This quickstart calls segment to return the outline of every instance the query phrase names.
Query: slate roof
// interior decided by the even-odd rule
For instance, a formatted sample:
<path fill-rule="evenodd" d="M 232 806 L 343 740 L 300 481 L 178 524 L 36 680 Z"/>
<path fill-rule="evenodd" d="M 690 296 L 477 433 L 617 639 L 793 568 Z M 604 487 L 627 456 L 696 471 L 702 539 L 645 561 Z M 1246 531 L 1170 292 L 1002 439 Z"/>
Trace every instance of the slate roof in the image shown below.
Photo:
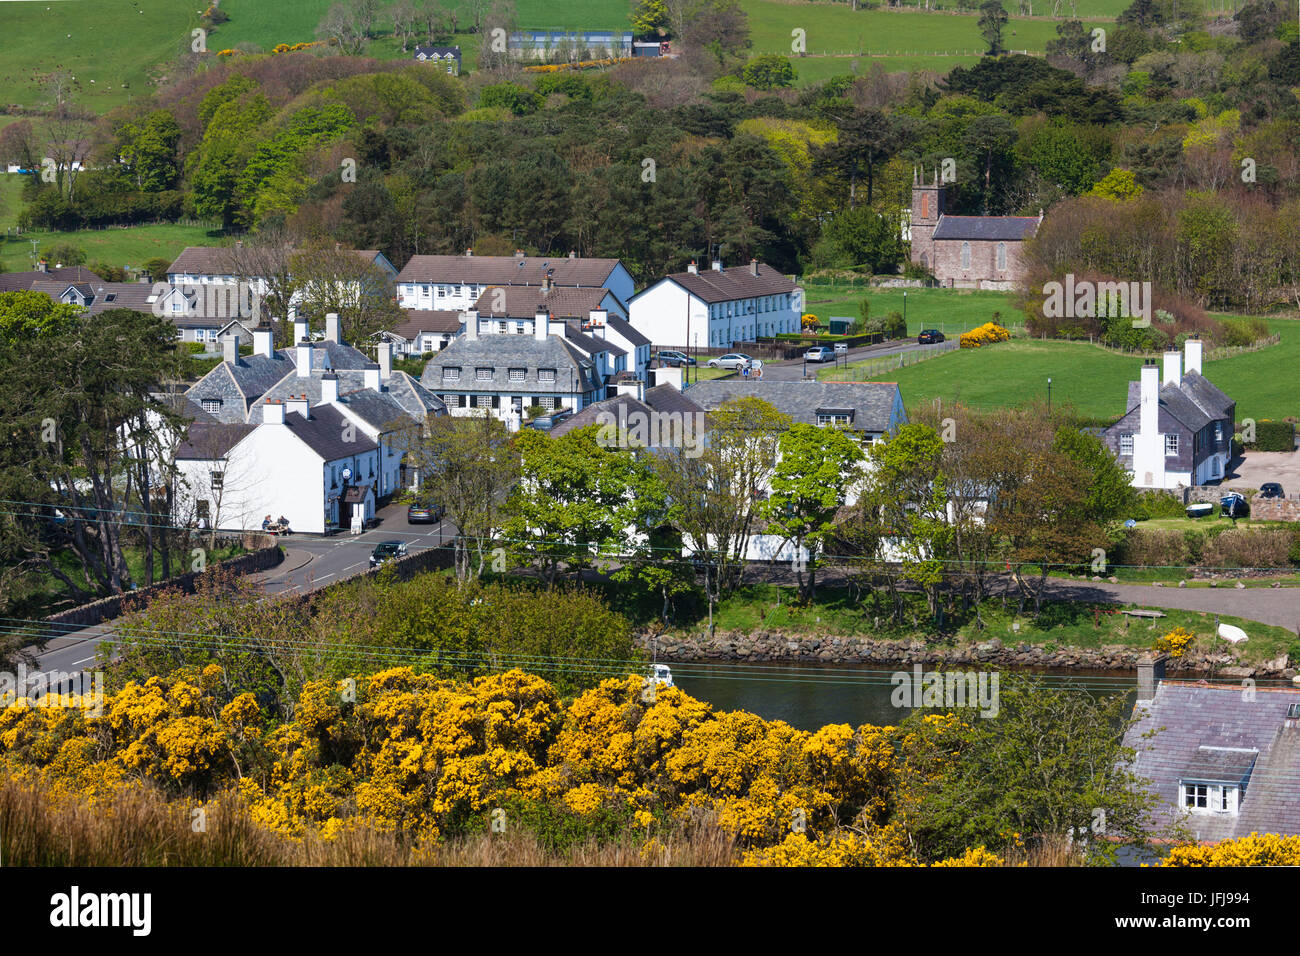
<path fill-rule="evenodd" d="M 354 428 L 350 431 L 346 428 L 348 421 L 341 412 L 329 405 L 322 405 L 310 409 L 311 418 L 305 418 L 297 412 L 286 414 L 285 425 L 313 451 L 327 462 L 377 450 L 378 445 L 363 432 L 359 432 Z"/>
<path fill-rule="evenodd" d="M 1040 222 L 1039 217 L 999 217 L 942 215 L 931 238 L 936 241 L 943 240 L 1022 241 L 1033 236 L 1036 232 Z"/>
<path fill-rule="evenodd" d="M 1218 841 L 1252 833 L 1300 834 L 1300 788 L 1294 784 L 1300 771 L 1300 728 L 1284 726 L 1289 704 L 1300 702 L 1300 691 L 1287 688 L 1256 688 L 1254 700 L 1244 700 L 1240 687 L 1168 681 L 1160 682 L 1153 699 L 1135 706 L 1135 723 L 1125 735 L 1124 745 L 1138 752 L 1132 770 L 1160 800 L 1162 805 L 1153 826 L 1184 814 L 1178 781 L 1191 778 L 1201 780 L 1214 773 L 1230 779 L 1251 764 L 1237 813 L 1186 813 L 1185 822 L 1197 840 Z"/>
<path fill-rule="evenodd" d="M 634 416 L 643 416 L 643 420 L 648 421 L 654 410 L 634 397 L 626 395 L 619 395 L 587 406 L 552 428 L 549 433 L 554 437 L 560 437 L 571 431 L 588 426 L 603 423 L 598 419 L 603 415 L 613 415 L 616 420 L 634 420 Z M 620 417 L 620 409 L 624 410 Z"/>
<path fill-rule="evenodd" d="M 853 413 L 852 429 L 860 431 L 883 434 L 894 425 L 893 416 L 899 393 L 898 385 L 891 383 L 847 383 L 811 381 L 769 382 L 761 380 L 727 380 L 698 381 L 685 389 L 683 394 L 710 412 L 728 399 L 751 396 L 765 400 L 796 422 L 817 424 L 817 409 L 851 409 Z"/>
<path fill-rule="evenodd" d="M 690 397 L 673 386 L 666 384 L 647 389 L 644 393 L 644 402 L 657 412 L 668 413 L 694 413 L 704 411 L 703 406 L 697 403 Z"/>
<path fill-rule="evenodd" d="M 460 333 L 462 326 L 461 313 L 454 310 L 408 310 L 408 320 L 388 331 L 409 341 L 414 339 L 423 332 L 444 333 Z"/>
<path fill-rule="evenodd" d="M 1231 411 L 1235 410 L 1235 402 L 1200 373 L 1194 371 L 1182 374 L 1183 389 L 1195 403 L 1212 418 L 1232 418 Z"/>
<path fill-rule="evenodd" d="M 606 319 L 607 326 L 615 331 L 623 338 L 628 341 L 635 347 L 639 347 L 651 345 L 651 340 L 634 327 L 626 320 L 618 316 L 611 314 Z"/>
<path fill-rule="evenodd" d="M 485 256 L 415 255 L 409 260 L 396 278 L 397 283 L 418 283 L 538 286 L 549 270 L 553 286 L 602 287 L 619 264 L 619 259 L 596 258 Z"/>
<path fill-rule="evenodd" d="M 29 271 L 0 273 L 0 292 L 25 291 L 33 291 L 35 283 L 53 283 L 58 285 L 58 290 L 54 297 L 62 293 L 69 285 L 80 284 L 107 285 L 101 277 L 82 266 L 53 268 L 48 271 Z M 43 288 L 36 291 L 48 291 Z"/>
<path fill-rule="evenodd" d="M 374 395 L 381 400 L 377 402 L 356 398 L 357 413 L 366 421 L 382 429 L 404 414 L 411 422 L 422 422 L 430 414 L 445 414 L 446 408 L 442 401 L 405 372 L 395 371 L 382 383 L 385 389 L 382 394 L 366 388 L 364 370 L 342 369 L 334 372 L 338 379 L 339 397 L 349 404 L 360 392 Z M 291 397 L 304 396 L 313 407 L 322 400 L 321 380 L 326 371 L 315 368 L 309 377 L 299 378 L 295 369 L 249 406 L 247 417 L 250 422 L 261 422 L 263 413 L 262 408 L 268 400 L 285 400 Z"/>
<path fill-rule="evenodd" d="M 428 57 L 436 55 L 441 58 L 450 56 L 459 62 L 461 58 L 461 51 L 459 46 L 416 45 L 413 51 L 413 55 L 418 58 L 421 53 Z"/>
<path fill-rule="evenodd" d="M 187 439 L 178 446 L 175 457 L 179 460 L 211 460 L 225 456 L 235 445 L 254 430 L 257 426 L 250 424 L 234 424 L 215 422 L 196 422 L 190 426 Z"/>
<path fill-rule="evenodd" d="M 420 383 L 434 393 L 474 393 L 497 394 L 512 393 L 549 394 L 586 393 L 602 386 L 595 380 L 593 363 L 574 346 L 555 333 L 540 341 L 531 335 L 509 335 L 489 334 L 471 338 L 462 335 L 427 361 Z M 550 384 L 539 381 L 538 368 L 556 369 L 556 381 Z M 443 382 L 443 368 L 460 368 L 459 381 Z M 510 382 L 508 372 L 509 368 L 524 368 L 524 382 Z M 478 381 L 476 371 L 478 367 L 493 368 L 491 380 Z"/>
<path fill-rule="evenodd" d="M 180 255 L 172 262 L 167 271 L 168 275 L 174 274 L 227 276 L 233 274 L 233 264 L 230 259 L 230 247 L 200 247 L 186 247 Z M 372 262 L 381 255 L 380 250 L 352 250 L 367 262 Z"/>
<path fill-rule="evenodd" d="M 565 336 L 567 340 L 589 355 L 603 351 L 616 356 L 628 354 L 625 349 L 608 340 L 581 330 L 576 320 L 572 320 L 564 323 Z"/>
<path fill-rule="evenodd" d="M 576 287 L 553 286 L 545 292 L 538 285 L 494 285 L 488 287 L 479 297 L 474 306 L 482 318 L 533 319 L 539 310 L 545 307 L 554 319 L 578 318 L 587 321 L 590 311 L 602 308 L 601 303 L 610 293 L 604 286 Z M 502 308 L 493 309 L 498 303 Z"/>
<path fill-rule="evenodd" d="M 1170 382 L 1160 387 L 1158 394 L 1159 408 L 1169 414 L 1177 421 L 1185 426 L 1189 433 L 1195 433 L 1217 419 L 1227 417 L 1225 410 L 1213 415 L 1208 415 L 1201 405 L 1193 399 L 1189 388 L 1177 386 Z M 1140 407 L 1140 382 L 1132 381 L 1128 383 L 1127 414 Z"/>
<path fill-rule="evenodd" d="M 720 271 L 700 269 L 698 273 L 686 272 L 671 274 L 665 278 L 674 282 L 707 303 L 717 303 L 767 295 L 792 293 L 796 287 L 794 282 L 770 266 L 760 263 L 757 268 L 758 275 L 754 276 L 750 265 L 730 267 Z"/>
<path fill-rule="evenodd" d="M 205 400 L 216 400 L 222 402 L 219 411 L 213 413 L 218 420 L 231 424 L 246 422 L 249 406 L 286 376 L 294 373 L 296 367 L 290 351 L 276 351 L 270 358 L 261 355 L 241 356 L 238 364 L 225 362 L 218 364 L 186 391 L 187 396 L 197 404 Z"/>

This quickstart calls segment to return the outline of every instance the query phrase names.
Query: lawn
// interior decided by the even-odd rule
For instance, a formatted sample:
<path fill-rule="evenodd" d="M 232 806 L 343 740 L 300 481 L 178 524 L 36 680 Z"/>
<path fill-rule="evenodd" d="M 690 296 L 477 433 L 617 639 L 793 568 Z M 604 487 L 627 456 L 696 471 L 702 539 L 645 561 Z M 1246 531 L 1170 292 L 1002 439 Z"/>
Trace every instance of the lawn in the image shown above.
<path fill-rule="evenodd" d="M 164 223 L 138 226 L 66 232 L 33 231 L 17 236 L 0 237 L 0 264 L 12 272 L 31 269 L 32 239 L 39 240 L 38 250 L 47 249 L 58 243 L 71 243 L 86 251 L 88 263 L 103 262 L 109 265 L 138 267 L 150 257 L 173 259 L 188 245 L 219 245 L 223 243 L 220 232 L 206 227 Z"/>

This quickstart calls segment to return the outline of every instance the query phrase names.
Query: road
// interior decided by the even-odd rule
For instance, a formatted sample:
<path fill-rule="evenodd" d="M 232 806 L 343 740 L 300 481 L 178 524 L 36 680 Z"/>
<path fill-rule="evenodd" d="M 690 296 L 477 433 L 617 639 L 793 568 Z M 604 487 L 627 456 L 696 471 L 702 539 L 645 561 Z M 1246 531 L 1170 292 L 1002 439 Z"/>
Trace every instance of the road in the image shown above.
<path fill-rule="evenodd" d="M 806 378 L 813 379 L 823 369 L 842 367 L 845 359 L 842 355 L 837 363 L 805 363 L 800 359 L 779 361 L 769 360 L 762 360 L 762 380 L 783 382 L 798 381 Z M 878 358 L 908 352 L 924 350 L 931 347 L 919 345 L 913 338 L 896 342 L 851 349 L 846 353 L 848 363 L 869 358 Z"/>
<path fill-rule="evenodd" d="M 407 525 L 404 505 L 390 505 L 380 510 L 378 525 L 361 535 L 341 534 L 329 537 L 295 535 L 279 539 L 285 550 L 285 559 L 276 567 L 247 576 L 269 595 L 312 591 L 368 570 L 370 553 L 379 541 L 400 540 L 407 544 L 408 553 L 414 554 L 440 545 L 446 536 L 455 535 L 455 527 L 447 523 Z M 96 660 L 99 643 L 113 635 L 113 622 L 93 627 L 72 629 L 51 639 L 38 657 L 37 667 L 30 674 L 76 674 Z"/>

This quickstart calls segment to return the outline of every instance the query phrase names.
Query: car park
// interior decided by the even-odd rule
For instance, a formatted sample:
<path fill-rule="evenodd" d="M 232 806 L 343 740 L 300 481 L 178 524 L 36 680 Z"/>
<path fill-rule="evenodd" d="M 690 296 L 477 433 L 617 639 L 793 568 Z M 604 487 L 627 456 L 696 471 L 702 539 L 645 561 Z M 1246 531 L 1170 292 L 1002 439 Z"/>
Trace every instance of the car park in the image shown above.
<path fill-rule="evenodd" d="M 380 542 L 375 546 L 369 559 L 370 568 L 375 568 L 389 561 L 404 557 L 408 551 L 405 542 L 394 540 Z"/>
<path fill-rule="evenodd" d="M 657 361 L 662 365 L 669 367 L 679 367 L 692 366 L 696 365 L 696 360 L 682 352 L 677 350 L 661 350 L 655 354 Z"/>
<path fill-rule="evenodd" d="M 804 357 L 805 361 L 812 362 L 823 362 L 835 360 L 835 351 L 830 347 L 826 346 L 814 346 L 806 351 Z"/>
<path fill-rule="evenodd" d="M 927 329 L 921 331 L 918 337 L 918 344 L 936 344 L 946 341 L 946 337 L 941 331 L 934 329 Z"/>
<path fill-rule="evenodd" d="M 751 357 L 743 353 L 727 353 L 717 358 L 711 359 L 707 362 L 709 368 L 723 368 L 732 370 L 736 370 L 751 365 L 753 361 Z"/>

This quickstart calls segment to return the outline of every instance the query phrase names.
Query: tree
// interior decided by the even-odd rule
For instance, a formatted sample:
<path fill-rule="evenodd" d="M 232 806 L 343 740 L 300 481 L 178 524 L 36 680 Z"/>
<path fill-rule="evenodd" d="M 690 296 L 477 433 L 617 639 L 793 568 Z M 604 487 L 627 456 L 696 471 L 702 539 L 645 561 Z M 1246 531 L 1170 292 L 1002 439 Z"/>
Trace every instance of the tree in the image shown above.
<path fill-rule="evenodd" d="M 987 55 L 995 56 L 1004 52 L 1002 37 L 1003 30 L 1008 20 L 1008 16 L 1002 4 L 1002 0 L 985 0 L 979 5 L 980 14 L 977 25 L 982 37 L 988 45 Z"/>
<path fill-rule="evenodd" d="M 70 267 L 84 265 L 87 260 L 86 252 L 80 247 L 66 242 L 60 242 L 49 247 L 44 254 L 48 261 L 58 266 Z"/>
<path fill-rule="evenodd" d="M 402 44 L 402 52 L 406 54 L 410 37 L 416 30 L 420 21 L 420 15 L 415 6 L 413 0 L 398 0 L 390 10 L 394 27 L 394 36 L 400 36 Z"/>
<path fill-rule="evenodd" d="M 1144 30 L 1167 22 L 1167 12 L 1161 0 L 1134 0 L 1117 18 L 1117 23 L 1122 26 L 1132 25 Z"/>
<path fill-rule="evenodd" d="M 794 66 L 787 57 L 770 54 L 765 54 L 750 59 L 743 68 L 742 75 L 745 83 L 759 90 L 770 90 L 778 88 L 787 88 L 793 85 L 796 78 Z"/>
<path fill-rule="evenodd" d="M 771 528 L 782 534 L 795 551 L 795 567 L 801 601 L 809 601 L 814 595 L 819 558 L 834 527 L 835 516 L 858 481 L 864 456 L 861 447 L 855 439 L 842 430 L 795 422 L 779 439 L 780 456 L 771 480 L 772 491 L 762 510 Z"/>
<path fill-rule="evenodd" d="M 0 345 L 17 348 L 27 342 L 55 339 L 71 333 L 76 326 L 82 310 L 77 306 L 59 302 L 41 292 L 10 292 L 0 294 Z"/>
<path fill-rule="evenodd" d="M 454 29 L 455 15 L 449 14 L 437 0 L 423 0 L 418 9 L 419 17 L 419 22 L 423 25 L 428 43 L 432 43 L 450 30 Z"/>
<path fill-rule="evenodd" d="M 859 179 L 865 178 L 869 206 L 874 200 L 875 169 L 898 149 L 897 131 L 887 116 L 877 109 L 857 110 L 841 121 L 836 142 L 816 151 L 813 168 L 821 174 L 833 176 L 847 182 L 849 210 L 855 209 Z"/>
<path fill-rule="evenodd" d="M 630 21 L 635 37 L 651 40 L 669 36 L 671 28 L 667 0 L 637 0 L 633 5 Z"/>
<path fill-rule="evenodd" d="M 992 175 L 995 166 L 1002 167 L 1012 165 L 1011 150 L 1016 141 L 1016 133 L 1007 117 L 1000 115 L 979 116 L 971 122 L 962 137 L 963 146 L 973 155 L 981 171 L 983 184 L 982 195 L 983 213 L 988 216 L 994 191 Z"/>
<path fill-rule="evenodd" d="M 300 296 L 299 308 L 308 315 L 339 314 L 343 337 L 354 343 L 364 343 L 377 332 L 399 322 L 405 313 L 398 306 L 393 278 L 373 262 L 336 242 L 321 238 L 308 243 L 289 256 L 290 276 Z"/>
<path fill-rule="evenodd" d="M 1126 169 L 1117 168 L 1112 170 L 1099 180 L 1090 191 L 1089 195 L 1115 200 L 1125 200 L 1134 199 L 1142 195 L 1143 187 L 1137 183 L 1134 173 Z"/>
<path fill-rule="evenodd" d="M 1089 521 L 1103 528 L 1117 521 L 1131 516 L 1137 504 L 1137 494 L 1125 469 L 1121 467 L 1113 453 L 1095 436 L 1068 425 L 1062 425 L 1057 428 L 1052 449 L 1064 455 L 1081 469 L 1085 477 L 1084 513 Z"/>
<path fill-rule="evenodd" d="M 355 1 L 350 3 L 334 3 L 316 28 L 317 37 L 337 45 L 344 54 L 358 55 L 365 46 L 366 32 L 359 7 L 365 0 Z"/>
<path fill-rule="evenodd" d="M 180 173 L 180 165 L 177 152 L 181 137 L 181 129 L 171 111 L 159 109 L 149 114 L 142 123 L 128 123 L 118 131 L 119 157 L 138 190 L 154 192 L 173 188 Z"/>
<path fill-rule="evenodd" d="M 287 332 L 293 299 L 300 287 L 300 282 L 293 270 L 295 252 L 292 235 L 283 225 L 268 225 L 223 250 L 224 271 L 241 282 L 249 283 L 254 290 L 260 290 L 260 306 L 265 320 L 279 324 L 283 344 L 289 345 Z M 326 311 L 339 311 L 331 308 Z"/>
<path fill-rule="evenodd" d="M 870 205 L 856 208 L 842 211 L 827 224 L 826 233 L 840 255 L 844 264 L 853 267 L 862 267 L 874 274 L 894 272 L 903 255 L 898 218 L 877 213 Z"/>
<path fill-rule="evenodd" d="M 505 425 L 491 415 L 459 417 L 440 416 L 428 418 L 422 431 L 411 438 L 405 450 L 407 465 L 418 470 L 420 485 L 416 498 L 419 503 L 444 507 L 446 519 L 457 528 L 454 568 L 461 586 L 480 576 L 504 524 L 504 504 L 519 475 L 519 459 Z"/>

